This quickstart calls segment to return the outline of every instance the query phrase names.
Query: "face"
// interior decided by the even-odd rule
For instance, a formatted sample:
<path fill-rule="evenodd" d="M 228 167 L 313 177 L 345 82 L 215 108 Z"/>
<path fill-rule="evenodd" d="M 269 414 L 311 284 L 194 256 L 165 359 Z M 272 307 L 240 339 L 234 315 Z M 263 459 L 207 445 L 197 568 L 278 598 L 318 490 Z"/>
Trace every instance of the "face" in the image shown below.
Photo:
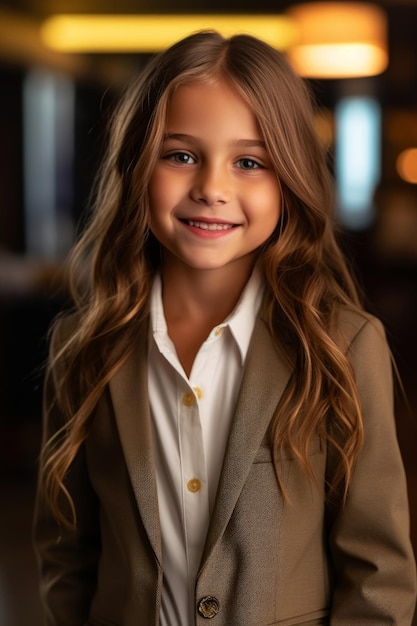
<path fill-rule="evenodd" d="M 280 186 L 269 159 L 253 113 L 243 99 L 225 81 L 206 84 L 191 83 L 180 87 L 174 92 L 167 111 L 165 134 L 161 153 L 150 181 L 149 189 L 150 209 L 150 228 L 162 246 L 164 263 L 198 271 L 231 269 L 248 273 L 253 266 L 257 249 L 272 235 L 280 216 Z"/>

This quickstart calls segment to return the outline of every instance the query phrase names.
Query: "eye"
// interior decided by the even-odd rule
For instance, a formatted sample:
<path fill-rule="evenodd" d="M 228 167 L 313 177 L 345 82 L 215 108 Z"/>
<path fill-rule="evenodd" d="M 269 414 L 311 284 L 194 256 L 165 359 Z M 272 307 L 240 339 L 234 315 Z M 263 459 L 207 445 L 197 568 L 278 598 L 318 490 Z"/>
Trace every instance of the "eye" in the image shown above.
<path fill-rule="evenodd" d="M 256 161 L 252 159 L 248 158 L 241 158 L 243 159 L 239 159 L 236 163 L 238 168 L 245 170 L 253 170 L 258 169 L 264 167 L 261 165 Z"/>
<path fill-rule="evenodd" d="M 179 151 L 172 153 L 168 154 L 163 157 L 165 160 L 169 160 L 174 162 L 174 163 L 182 165 L 195 164 L 196 160 L 189 154 L 185 152 L 181 152 Z"/>

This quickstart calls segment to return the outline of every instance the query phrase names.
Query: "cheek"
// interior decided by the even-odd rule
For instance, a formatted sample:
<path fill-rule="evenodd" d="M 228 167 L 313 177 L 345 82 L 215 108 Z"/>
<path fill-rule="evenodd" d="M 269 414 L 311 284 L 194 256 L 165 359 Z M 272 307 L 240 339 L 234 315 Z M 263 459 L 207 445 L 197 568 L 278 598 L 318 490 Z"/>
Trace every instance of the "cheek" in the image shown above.
<path fill-rule="evenodd" d="M 271 203 L 270 210 L 271 220 L 273 223 L 273 231 L 278 223 L 280 219 L 282 210 L 282 197 L 281 188 L 279 184 L 273 179 L 271 186 Z"/>
<path fill-rule="evenodd" d="M 281 215 L 281 196 L 279 188 L 278 189 L 275 183 L 270 185 L 257 192 L 252 198 L 251 203 L 251 211 L 252 219 L 258 220 L 260 227 L 264 227 L 265 231 L 271 230 L 271 234 L 277 225 Z"/>
<path fill-rule="evenodd" d="M 148 194 L 151 214 L 157 212 L 158 214 L 171 212 L 174 209 L 184 196 L 184 186 L 178 177 L 171 176 L 165 171 L 161 171 L 157 168 L 151 177 L 148 189 Z"/>
<path fill-rule="evenodd" d="M 148 188 L 149 210 L 149 227 L 153 230 L 159 226 L 157 225 L 164 223 L 165 216 L 170 213 L 171 205 L 169 201 L 169 194 L 165 185 L 161 181 L 159 176 L 154 174 L 151 179 Z"/>
<path fill-rule="evenodd" d="M 163 199 L 163 191 L 164 187 L 160 184 L 158 172 L 154 172 L 150 179 L 148 187 L 148 192 L 149 204 L 151 215 L 157 206 L 160 206 Z"/>

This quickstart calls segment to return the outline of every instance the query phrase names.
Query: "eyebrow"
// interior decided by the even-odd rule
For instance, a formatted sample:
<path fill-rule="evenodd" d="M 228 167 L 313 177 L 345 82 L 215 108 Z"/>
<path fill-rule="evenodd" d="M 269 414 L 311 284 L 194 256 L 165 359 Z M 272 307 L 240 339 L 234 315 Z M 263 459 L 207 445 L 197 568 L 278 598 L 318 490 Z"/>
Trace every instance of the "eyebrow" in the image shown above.
<path fill-rule="evenodd" d="M 230 144 L 237 147 L 244 148 L 250 148 L 257 147 L 266 150 L 266 146 L 264 141 L 255 139 L 238 139 L 230 141 Z M 163 139 L 164 141 L 169 140 L 173 140 L 186 141 L 194 144 L 198 143 L 198 138 L 184 133 L 165 133 Z"/>

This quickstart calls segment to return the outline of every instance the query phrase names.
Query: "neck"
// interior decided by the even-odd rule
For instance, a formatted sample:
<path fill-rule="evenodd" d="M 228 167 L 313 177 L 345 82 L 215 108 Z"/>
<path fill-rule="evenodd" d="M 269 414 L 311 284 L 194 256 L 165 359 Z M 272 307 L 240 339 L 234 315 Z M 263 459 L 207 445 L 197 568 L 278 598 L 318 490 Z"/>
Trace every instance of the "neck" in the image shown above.
<path fill-rule="evenodd" d="M 168 333 L 175 346 L 177 354 L 185 372 L 189 376 L 198 350 L 213 328 L 222 322 L 233 311 L 250 276 L 253 265 L 253 259 L 249 257 L 242 263 L 237 264 L 232 263 L 214 270 L 199 270 L 177 262 L 171 258 L 169 263 L 165 261 L 162 267 L 162 297 Z"/>
<path fill-rule="evenodd" d="M 182 267 L 180 272 L 173 264 L 167 264 L 162 269 L 162 298 L 168 333 L 175 346 L 177 354 L 186 374 L 190 376 L 193 363 L 199 349 L 214 327 L 221 323 L 234 309 L 247 282 L 251 273 L 252 268 L 249 264 L 246 272 L 238 271 L 232 266 L 214 270 L 196 270 L 192 268 Z"/>
<path fill-rule="evenodd" d="M 249 263 L 243 272 L 241 267 L 238 272 L 232 264 L 224 268 L 213 270 L 197 270 L 185 267 L 179 271 L 168 264 L 162 268 L 163 294 L 164 309 L 167 322 L 180 318 L 187 319 L 191 322 L 198 321 L 214 325 L 221 323 L 234 309 L 249 278 L 252 270 L 252 263 Z"/>

